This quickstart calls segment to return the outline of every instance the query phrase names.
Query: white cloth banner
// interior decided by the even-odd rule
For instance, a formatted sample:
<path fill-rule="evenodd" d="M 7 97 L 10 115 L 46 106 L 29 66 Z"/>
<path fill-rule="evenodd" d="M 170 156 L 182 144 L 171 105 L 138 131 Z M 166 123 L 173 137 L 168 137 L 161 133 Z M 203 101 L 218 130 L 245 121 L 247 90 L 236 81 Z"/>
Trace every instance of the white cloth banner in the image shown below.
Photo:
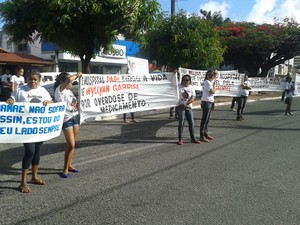
<path fill-rule="evenodd" d="M 219 74 L 216 79 L 216 87 L 217 91 L 215 96 L 232 96 L 234 97 L 239 96 L 240 88 L 243 79 L 245 74 L 241 74 L 237 71 L 219 71 Z M 266 92 L 270 91 L 275 92 L 283 92 L 285 88 L 285 84 L 286 76 L 281 77 L 249 77 L 249 81 L 251 84 L 251 92 Z M 191 75 L 192 79 L 192 85 L 198 90 L 202 91 L 203 82 L 205 78 L 206 70 L 194 70 L 183 68 L 179 68 L 179 72 L 181 76 L 187 74 Z M 296 73 L 296 75 L 292 77 L 295 84 L 295 88 L 294 95 L 300 95 L 300 75 Z"/>
<path fill-rule="evenodd" d="M 173 73 L 154 73 L 156 74 L 132 75 L 128 74 L 106 75 L 101 74 L 83 75 L 79 82 L 80 88 L 79 98 L 80 104 L 79 111 L 80 109 L 80 121 L 82 122 L 88 118 L 92 117 L 103 116 L 156 109 L 171 107 L 176 105 L 178 101 L 177 79 L 172 80 L 175 77 Z"/>
<path fill-rule="evenodd" d="M 27 143 L 44 141 L 49 140 L 60 135 L 65 111 L 65 103 L 56 103 L 50 104 L 46 107 L 41 104 L 33 103 L 17 103 L 10 105 L 4 102 L 0 102 L 0 143 Z"/>
<path fill-rule="evenodd" d="M 216 90 L 215 96 L 238 96 L 240 90 L 239 89 L 241 85 L 241 82 L 244 76 L 244 74 L 239 74 L 237 70 L 232 70 L 234 71 L 219 71 L 219 73 L 216 78 Z M 203 81 L 204 83 L 206 72 L 208 71 L 204 70 L 194 70 L 183 68 L 179 68 L 179 72 L 181 76 L 188 74 L 191 76 L 192 80 L 192 84 L 195 88 L 195 90 L 199 90 L 202 91 Z"/>

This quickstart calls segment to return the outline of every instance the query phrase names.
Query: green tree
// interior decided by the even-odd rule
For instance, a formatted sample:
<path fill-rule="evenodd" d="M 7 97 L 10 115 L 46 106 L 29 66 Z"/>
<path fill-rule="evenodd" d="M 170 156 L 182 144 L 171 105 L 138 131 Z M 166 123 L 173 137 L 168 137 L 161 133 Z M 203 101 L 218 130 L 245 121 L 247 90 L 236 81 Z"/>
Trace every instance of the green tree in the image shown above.
<path fill-rule="evenodd" d="M 300 54 L 300 31 L 299 24 L 292 20 L 286 19 L 282 22 L 278 22 L 274 24 L 264 24 L 258 25 L 254 23 L 245 22 L 239 23 L 226 23 L 218 27 L 223 41 L 227 47 L 227 50 L 224 56 L 224 64 L 233 64 L 237 69 L 249 71 L 252 76 L 258 74 L 259 68 L 261 68 L 260 76 L 266 76 L 270 69 Z"/>
<path fill-rule="evenodd" d="M 202 10 L 201 8 L 200 13 L 202 14 L 203 18 L 209 21 L 212 21 L 215 26 L 219 26 L 223 24 L 223 23 L 227 23 L 231 22 L 230 18 L 226 18 L 225 21 L 222 16 L 221 11 L 216 11 L 212 13 L 211 11 Z"/>
<path fill-rule="evenodd" d="M 153 25 L 159 14 L 160 5 L 154 0 L 62 0 L 10 0 L 0 4 L 0 15 L 4 23 L 3 29 L 6 33 L 10 34 L 13 42 L 27 41 L 32 42 L 36 40 L 40 37 L 42 40 L 56 44 L 60 50 L 69 52 L 80 57 L 82 64 L 83 72 L 89 72 L 88 64 L 96 52 L 102 47 L 111 50 L 112 44 L 116 39 L 118 34 L 122 34 L 130 40 L 137 41 L 142 33 Z"/>
<path fill-rule="evenodd" d="M 161 18 L 157 23 L 155 28 L 150 30 L 146 33 L 144 42 L 141 43 L 141 55 L 151 60 L 156 60 L 159 65 L 167 65 L 174 69 L 180 66 L 195 69 L 207 69 L 211 67 L 218 67 L 223 60 L 222 55 L 225 49 L 220 44 L 218 34 L 213 27 L 210 21 L 204 20 L 194 14 L 190 16 L 186 16 L 185 12 L 181 11 L 173 16 Z"/>

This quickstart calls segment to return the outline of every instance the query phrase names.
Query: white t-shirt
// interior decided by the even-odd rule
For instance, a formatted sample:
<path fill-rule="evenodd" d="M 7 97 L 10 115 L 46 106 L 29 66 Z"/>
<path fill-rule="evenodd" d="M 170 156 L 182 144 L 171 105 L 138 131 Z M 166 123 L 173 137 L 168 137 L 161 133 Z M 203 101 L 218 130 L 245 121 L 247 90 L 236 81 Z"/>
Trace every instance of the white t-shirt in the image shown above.
<path fill-rule="evenodd" d="M 43 87 L 39 86 L 35 89 L 30 88 L 28 85 L 23 85 L 16 89 L 16 91 L 12 93 L 11 97 L 13 98 L 15 102 L 24 102 L 37 103 L 42 102 L 46 100 L 52 100 L 52 99 L 48 91 Z"/>
<path fill-rule="evenodd" d="M 194 87 L 191 85 L 190 85 L 187 87 L 183 86 L 185 85 L 180 84 L 178 85 L 179 95 L 179 99 L 178 104 L 181 105 L 186 103 L 190 98 L 194 96 L 195 97 L 196 95 Z M 192 103 L 188 105 L 191 107 L 192 109 Z"/>
<path fill-rule="evenodd" d="M 77 115 L 78 115 L 77 102 L 77 100 L 73 93 L 70 89 L 64 89 L 61 93 L 60 90 L 60 85 L 56 88 L 54 96 L 56 102 L 66 102 L 66 109 L 65 113 L 64 122 L 68 121 L 68 120 Z"/>
<path fill-rule="evenodd" d="M 214 102 L 214 94 L 210 93 L 210 90 L 213 89 L 213 82 L 209 81 L 210 80 L 205 80 L 203 84 L 203 89 L 202 94 L 201 101 L 212 102 Z"/>
<path fill-rule="evenodd" d="M 11 81 L 14 85 L 14 89 L 16 90 L 20 85 L 24 85 L 25 81 L 23 76 L 18 77 L 17 75 L 13 75 L 11 79 Z"/>
<path fill-rule="evenodd" d="M 7 78 L 10 78 L 11 80 L 12 75 L 10 74 L 4 74 L 3 76 L 2 74 L 1 81 L 7 83 Z"/>
<path fill-rule="evenodd" d="M 240 91 L 241 96 L 247 96 L 248 98 L 250 91 L 247 89 L 245 89 L 241 88 L 241 93 Z M 246 85 L 251 88 L 251 83 L 248 81 L 244 81 L 244 85 Z"/>
<path fill-rule="evenodd" d="M 286 91 L 285 93 L 285 97 L 292 97 L 293 96 L 293 92 L 292 87 L 293 89 L 293 83 L 291 82 L 286 82 L 285 85 L 285 89 L 291 90 L 287 93 Z"/>

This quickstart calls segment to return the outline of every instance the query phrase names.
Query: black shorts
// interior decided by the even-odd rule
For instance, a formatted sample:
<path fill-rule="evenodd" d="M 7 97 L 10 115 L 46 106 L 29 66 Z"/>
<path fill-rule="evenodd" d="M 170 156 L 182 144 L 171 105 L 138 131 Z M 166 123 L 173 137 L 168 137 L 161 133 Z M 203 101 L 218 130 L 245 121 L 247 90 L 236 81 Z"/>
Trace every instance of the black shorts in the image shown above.
<path fill-rule="evenodd" d="M 292 97 L 286 97 L 284 103 L 287 104 L 291 104 L 292 102 Z"/>

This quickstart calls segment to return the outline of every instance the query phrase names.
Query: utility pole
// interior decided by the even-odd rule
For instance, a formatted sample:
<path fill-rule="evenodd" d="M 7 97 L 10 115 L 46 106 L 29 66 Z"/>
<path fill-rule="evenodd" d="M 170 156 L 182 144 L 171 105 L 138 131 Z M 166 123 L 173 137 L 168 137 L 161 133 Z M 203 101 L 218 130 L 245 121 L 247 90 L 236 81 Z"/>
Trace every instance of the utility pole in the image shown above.
<path fill-rule="evenodd" d="M 175 0 L 171 0 L 171 15 L 175 15 Z"/>

